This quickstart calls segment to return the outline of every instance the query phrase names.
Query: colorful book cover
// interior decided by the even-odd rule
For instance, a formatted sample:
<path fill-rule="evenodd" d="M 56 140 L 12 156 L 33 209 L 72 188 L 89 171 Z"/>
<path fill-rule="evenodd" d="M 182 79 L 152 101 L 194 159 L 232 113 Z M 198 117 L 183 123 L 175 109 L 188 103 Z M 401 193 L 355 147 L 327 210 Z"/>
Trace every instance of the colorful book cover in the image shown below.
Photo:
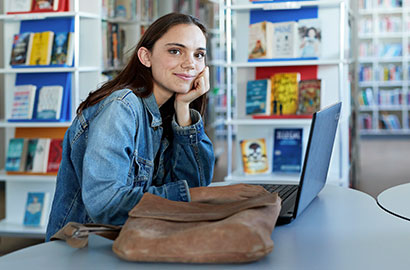
<path fill-rule="evenodd" d="M 296 73 L 278 73 L 271 77 L 272 83 L 272 89 L 273 93 L 272 96 L 271 115 L 289 115 L 296 114 L 298 107 L 298 85 L 300 74 L 295 72 Z"/>
<path fill-rule="evenodd" d="M 314 57 L 320 57 L 321 53 L 321 27 L 319 19 L 304 19 L 298 21 L 299 43 L 299 57 L 305 58 Z"/>
<path fill-rule="evenodd" d="M 26 226 L 45 226 L 46 220 L 47 215 L 46 210 L 48 206 L 49 194 L 44 192 L 28 192 L 27 196 L 25 212 L 23 223 Z"/>
<path fill-rule="evenodd" d="M 13 101 L 10 115 L 9 119 L 32 119 L 33 115 L 35 95 L 36 95 L 36 85 L 19 85 L 15 87 L 13 95 Z"/>
<path fill-rule="evenodd" d="M 272 23 L 265 21 L 257 23 L 253 24 L 250 24 L 249 28 L 248 49 L 248 58 L 251 59 L 268 58 L 272 58 L 272 33 L 273 35 L 272 27 Z"/>
<path fill-rule="evenodd" d="M 58 85 L 52 86 L 43 86 L 39 92 L 39 96 L 37 106 L 36 119 L 49 119 L 51 120 L 60 119 L 62 105 L 63 93 L 63 87 Z"/>
<path fill-rule="evenodd" d="M 63 139 L 51 139 L 49 153 L 48 157 L 47 172 L 58 172 L 59 167 L 62 159 L 62 149 Z"/>
<path fill-rule="evenodd" d="M 33 172 L 39 173 L 43 173 L 47 172 L 47 166 L 50 143 L 51 139 L 43 138 L 39 139 L 36 146 L 36 150 L 34 155 L 32 171 Z"/>
<path fill-rule="evenodd" d="M 293 58 L 297 57 L 298 50 L 297 46 L 298 38 L 298 27 L 295 21 L 288 22 L 274 23 L 272 27 L 273 34 L 272 45 L 272 58 Z"/>
<path fill-rule="evenodd" d="M 45 31 L 47 32 L 40 32 L 34 33 L 30 47 L 29 60 L 29 65 L 49 65 L 51 60 L 51 54 L 54 37 L 54 32 L 50 31 Z"/>
<path fill-rule="evenodd" d="M 258 115 L 256 114 L 268 115 L 270 114 L 271 90 L 271 83 L 269 79 L 265 79 L 263 80 L 252 80 L 247 82 L 246 97 L 246 114 L 249 115 Z"/>
<path fill-rule="evenodd" d="M 37 145 L 39 139 L 29 139 L 28 142 L 28 147 L 26 159 L 25 171 L 28 172 L 32 172 L 33 170 L 34 157 L 35 157 Z"/>
<path fill-rule="evenodd" d="M 58 9 L 58 2 L 61 1 L 66 1 L 64 0 L 31 0 L 33 1 L 32 6 L 32 10 L 35 11 L 57 11 Z"/>
<path fill-rule="evenodd" d="M 28 32 L 24 32 L 26 33 L 15 34 L 13 40 L 12 51 L 10 59 L 10 64 L 11 66 L 16 65 L 24 65 L 28 64 L 27 57 L 28 52 L 29 48 L 30 39 L 32 38 L 33 33 Z"/>
<path fill-rule="evenodd" d="M 298 173 L 301 171 L 302 155 L 302 140 L 303 128 L 294 128 L 284 129 L 275 129 L 274 134 L 273 164 L 272 171 L 275 172 Z"/>
<path fill-rule="evenodd" d="M 9 141 L 6 159 L 5 168 L 6 171 L 24 171 L 26 157 L 27 149 L 27 142 L 28 141 L 23 138 L 11 138 Z"/>
<path fill-rule="evenodd" d="M 59 33 L 55 33 L 52 52 L 51 60 L 51 64 L 56 65 L 66 64 L 67 62 L 68 57 L 69 37 L 70 37 L 69 32 L 57 32 Z"/>
<path fill-rule="evenodd" d="M 321 85 L 322 81 L 319 79 L 315 79 L 313 80 L 301 80 L 299 83 L 299 91 L 298 110 L 297 114 L 312 114 L 315 112 L 320 110 L 320 103 Z"/>
<path fill-rule="evenodd" d="M 259 139 L 248 139 L 240 141 L 240 146 L 243 164 L 243 169 L 246 174 L 256 174 L 265 173 L 269 171 L 269 167 L 266 148 L 266 143 L 264 138 Z"/>

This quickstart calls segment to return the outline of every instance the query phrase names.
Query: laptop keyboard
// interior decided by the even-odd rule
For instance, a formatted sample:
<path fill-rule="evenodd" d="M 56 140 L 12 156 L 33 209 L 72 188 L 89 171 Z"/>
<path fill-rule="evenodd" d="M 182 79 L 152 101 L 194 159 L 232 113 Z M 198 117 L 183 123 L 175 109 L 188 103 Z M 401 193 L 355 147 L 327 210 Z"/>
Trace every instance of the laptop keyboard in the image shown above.
<path fill-rule="evenodd" d="M 274 192 L 278 192 L 279 197 L 284 201 L 287 198 L 295 191 L 299 188 L 298 187 L 297 185 L 293 185 L 275 184 L 257 184 L 263 187 L 268 191 L 272 193 Z"/>

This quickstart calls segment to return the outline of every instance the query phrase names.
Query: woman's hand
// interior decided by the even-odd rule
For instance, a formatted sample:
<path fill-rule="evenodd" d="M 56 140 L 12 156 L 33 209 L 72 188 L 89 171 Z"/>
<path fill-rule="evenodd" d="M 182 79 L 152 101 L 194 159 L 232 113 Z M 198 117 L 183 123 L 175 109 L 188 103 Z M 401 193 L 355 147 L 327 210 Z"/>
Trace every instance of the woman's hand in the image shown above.
<path fill-rule="evenodd" d="M 189 105 L 191 102 L 204 94 L 209 91 L 210 86 L 209 79 L 209 67 L 206 66 L 202 72 L 198 74 L 198 75 L 194 81 L 192 89 L 188 92 L 183 94 L 179 93 L 175 95 L 175 101 L 174 105 L 176 114 L 177 121 L 180 126 L 186 126 L 191 125 L 191 120 L 189 110 Z"/>
<path fill-rule="evenodd" d="M 206 187 L 202 187 L 190 188 L 191 201 L 193 202 L 212 203 L 216 204 L 232 202 L 246 199 L 265 194 L 269 192 L 261 186 L 256 185 L 242 184 L 237 184 L 233 185 L 224 186 Z"/>

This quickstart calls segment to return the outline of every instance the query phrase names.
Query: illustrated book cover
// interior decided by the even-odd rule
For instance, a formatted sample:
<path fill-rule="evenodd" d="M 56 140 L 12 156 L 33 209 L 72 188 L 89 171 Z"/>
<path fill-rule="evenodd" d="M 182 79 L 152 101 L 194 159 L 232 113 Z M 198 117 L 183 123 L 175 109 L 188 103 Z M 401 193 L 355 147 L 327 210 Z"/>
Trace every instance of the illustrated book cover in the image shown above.
<path fill-rule="evenodd" d="M 277 73 L 271 77 L 272 83 L 272 109 L 272 115 L 289 115 L 296 114 L 298 107 L 298 83 L 300 79 L 300 73 L 294 72 L 290 73 Z"/>
<path fill-rule="evenodd" d="M 62 149 L 63 139 L 51 139 L 50 144 L 48 159 L 47 168 L 47 172 L 50 172 L 57 173 L 62 159 Z"/>
<path fill-rule="evenodd" d="M 72 66 L 73 62 L 73 33 L 67 32 L 56 32 L 54 38 L 51 59 L 51 64 L 54 65 L 65 65 Z"/>
<path fill-rule="evenodd" d="M 26 65 L 28 64 L 28 60 L 27 56 L 28 54 L 30 41 L 33 35 L 33 33 L 29 32 L 23 32 L 25 33 L 16 34 L 14 35 L 12 47 L 12 51 L 10 59 L 10 64 L 11 66 L 20 65 Z"/>
<path fill-rule="evenodd" d="M 298 44 L 298 24 L 294 21 L 288 21 L 290 22 L 273 23 L 272 28 L 273 33 L 272 46 L 272 58 L 293 58 L 297 57 L 298 49 L 297 42 Z"/>
<path fill-rule="evenodd" d="M 28 192 L 27 197 L 24 217 L 23 224 L 26 226 L 32 226 L 36 227 L 41 226 L 46 226 L 46 221 L 47 215 L 46 211 L 48 207 L 49 201 L 49 194 L 45 192 Z"/>
<path fill-rule="evenodd" d="M 274 130 L 274 141 L 273 158 L 273 162 L 272 171 L 278 173 L 276 172 L 287 173 L 296 173 L 300 172 L 302 163 L 302 140 L 303 128 L 278 128 Z"/>
<path fill-rule="evenodd" d="M 60 119 L 61 110 L 62 106 L 63 92 L 63 87 L 59 85 L 53 85 L 51 86 L 44 86 L 40 89 L 39 94 L 37 106 L 36 117 L 38 119 L 47 119 L 51 120 Z"/>
<path fill-rule="evenodd" d="M 263 80 L 252 80 L 247 82 L 246 95 L 246 115 L 269 115 L 271 111 L 270 107 L 271 99 L 271 84 L 270 79 L 265 79 Z"/>
<path fill-rule="evenodd" d="M 312 80 L 303 80 L 299 81 L 299 92 L 298 109 L 297 113 L 302 115 L 307 114 L 311 115 L 315 112 L 320 110 L 320 98 L 322 86 L 322 80 L 318 79 Z"/>
<path fill-rule="evenodd" d="M 40 173 L 44 173 L 47 172 L 48 155 L 49 153 L 50 143 L 51 139 L 47 138 L 39 138 L 37 142 L 35 150 L 34 158 L 33 159 L 32 172 Z"/>
<path fill-rule="evenodd" d="M 28 146 L 26 158 L 25 171 L 28 172 L 32 172 L 33 170 L 33 165 L 34 159 L 36 152 L 37 144 L 39 139 L 35 138 L 30 138 L 32 139 L 28 139 Z"/>
<path fill-rule="evenodd" d="M 40 32 L 34 33 L 29 46 L 30 49 L 28 57 L 29 59 L 29 65 L 49 65 L 51 60 L 51 56 L 52 48 L 54 37 L 54 32 L 50 31 L 46 31 L 44 32 Z"/>
<path fill-rule="evenodd" d="M 13 96 L 13 101 L 10 116 L 8 120 L 17 119 L 32 119 L 33 115 L 35 96 L 37 87 L 34 85 L 16 85 L 14 89 Z"/>
<path fill-rule="evenodd" d="M 320 57 L 321 53 L 321 24 L 319 19 L 304 19 L 298 21 L 299 43 L 299 57 L 305 58 L 309 58 L 313 57 L 316 58 Z"/>
<path fill-rule="evenodd" d="M 66 1 L 64 0 L 31 0 L 33 1 L 32 6 L 32 11 L 57 11 L 59 6 L 59 1 Z"/>
<path fill-rule="evenodd" d="M 272 58 L 272 45 L 273 23 L 266 21 L 252 24 L 249 25 L 248 50 L 248 59 L 259 59 Z"/>
<path fill-rule="evenodd" d="M 13 172 L 21 171 L 19 172 L 24 171 L 25 163 L 27 152 L 27 142 L 28 141 L 23 138 L 11 138 L 8 144 L 8 148 L 6 157 L 5 168 L 6 171 L 15 171 Z"/>
<path fill-rule="evenodd" d="M 269 170 L 269 165 L 267 155 L 267 151 L 265 139 L 261 138 L 262 139 L 248 139 L 240 141 L 240 146 L 243 164 L 243 169 L 246 174 L 254 174 L 267 173 Z"/>

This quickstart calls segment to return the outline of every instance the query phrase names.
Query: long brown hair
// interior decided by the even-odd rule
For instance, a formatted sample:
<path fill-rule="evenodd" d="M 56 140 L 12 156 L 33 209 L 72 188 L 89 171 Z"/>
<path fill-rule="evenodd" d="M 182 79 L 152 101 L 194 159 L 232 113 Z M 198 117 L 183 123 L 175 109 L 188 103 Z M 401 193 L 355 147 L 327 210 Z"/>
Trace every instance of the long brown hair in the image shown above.
<path fill-rule="evenodd" d="M 115 91 L 126 88 L 131 89 L 134 93 L 136 95 L 143 98 L 149 96 L 153 90 L 153 79 L 151 69 L 142 64 L 138 57 L 138 52 L 139 48 L 144 47 L 151 51 L 153 48 L 156 41 L 162 37 L 171 27 L 182 24 L 193 24 L 199 27 L 205 36 L 207 38 L 207 31 L 205 26 L 197 19 L 190 15 L 178 13 L 171 13 L 161 17 L 151 24 L 142 36 L 125 68 L 113 79 L 105 83 L 98 89 L 90 93 L 86 99 L 81 103 L 77 109 L 77 114 L 79 114 L 85 109 L 97 103 Z M 203 95 L 192 102 L 191 101 L 190 107 L 195 109 L 203 115 L 206 103 L 206 96 Z M 174 113 L 170 111 L 166 114 L 171 115 Z M 174 106 L 167 106 L 172 110 Z"/>

